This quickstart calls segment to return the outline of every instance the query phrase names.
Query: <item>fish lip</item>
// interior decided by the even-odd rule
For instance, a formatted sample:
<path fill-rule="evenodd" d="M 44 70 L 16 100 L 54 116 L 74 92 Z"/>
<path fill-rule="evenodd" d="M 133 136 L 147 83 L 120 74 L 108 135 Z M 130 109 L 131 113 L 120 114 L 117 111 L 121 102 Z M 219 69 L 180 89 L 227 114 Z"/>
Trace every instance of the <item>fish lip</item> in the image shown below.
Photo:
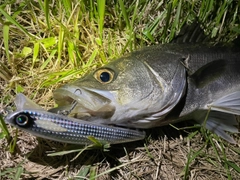
<path fill-rule="evenodd" d="M 97 113 L 97 115 L 102 117 L 107 115 L 108 117 L 114 113 L 115 109 L 116 108 L 111 105 L 110 105 L 112 101 L 111 93 L 107 91 L 98 90 L 90 88 L 83 87 L 79 87 L 74 85 L 65 85 L 54 91 L 53 95 L 54 99 L 59 108 L 66 106 L 70 107 L 72 113 L 75 114 L 74 117 L 78 116 L 82 118 L 84 116 L 87 114 L 91 116 L 96 116 Z M 107 113 L 104 113 L 104 106 L 106 109 Z M 101 111 L 101 113 L 98 112 Z"/>

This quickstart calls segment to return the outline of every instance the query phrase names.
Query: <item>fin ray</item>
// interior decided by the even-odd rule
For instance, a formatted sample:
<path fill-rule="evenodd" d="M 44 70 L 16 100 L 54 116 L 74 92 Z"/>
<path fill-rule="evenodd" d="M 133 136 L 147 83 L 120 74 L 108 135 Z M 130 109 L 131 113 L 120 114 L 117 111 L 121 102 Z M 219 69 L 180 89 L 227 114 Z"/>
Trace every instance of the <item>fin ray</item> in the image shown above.
<path fill-rule="evenodd" d="M 208 118 L 206 122 L 206 128 L 224 139 L 229 142 L 235 144 L 236 144 L 236 142 L 230 135 L 225 132 L 226 131 L 233 133 L 239 133 L 238 128 L 238 123 L 234 114 L 232 114 L 216 111 L 211 111 L 208 116 Z M 200 117 L 202 118 L 195 119 L 201 124 L 205 123 L 204 122 L 205 117 L 207 113 L 207 110 L 204 114 L 205 115 Z"/>
<path fill-rule="evenodd" d="M 229 113 L 233 114 L 240 115 L 240 91 L 236 91 L 221 98 L 209 105 L 207 106 L 210 106 L 212 110 L 220 111 L 222 112 Z"/>

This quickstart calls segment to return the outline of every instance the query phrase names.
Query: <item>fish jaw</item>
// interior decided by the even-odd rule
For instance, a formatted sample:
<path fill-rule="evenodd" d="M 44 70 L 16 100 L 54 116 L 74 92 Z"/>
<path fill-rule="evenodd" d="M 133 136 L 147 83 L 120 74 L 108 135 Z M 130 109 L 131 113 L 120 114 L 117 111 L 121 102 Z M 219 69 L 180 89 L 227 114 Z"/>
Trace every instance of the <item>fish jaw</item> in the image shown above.
<path fill-rule="evenodd" d="M 52 112 L 59 113 L 60 111 L 60 115 L 62 110 L 66 110 L 69 111 L 69 115 L 74 117 L 81 118 L 85 116 L 93 116 L 104 117 L 106 118 L 110 116 L 114 113 L 115 109 L 115 107 L 111 106 L 111 102 L 113 98 L 112 93 L 107 91 L 101 91 L 95 92 L 88 88 L 83 87 L 79 87 L 72 85 L 66 85 L 56 90 L 55 91 L 53 96 L 54 96 L 55 101 L 58 105 L 58 107 L 53 110 L 49 110 Z M 68 109 L 63 109 L 66 108 Z"/>

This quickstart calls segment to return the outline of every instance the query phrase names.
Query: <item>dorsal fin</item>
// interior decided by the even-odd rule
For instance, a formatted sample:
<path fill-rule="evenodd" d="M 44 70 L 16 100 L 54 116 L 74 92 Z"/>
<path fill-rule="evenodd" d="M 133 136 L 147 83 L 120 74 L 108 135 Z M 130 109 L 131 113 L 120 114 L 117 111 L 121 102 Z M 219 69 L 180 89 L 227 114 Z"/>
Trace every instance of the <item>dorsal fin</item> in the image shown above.
<path fill-rule="evenodd" d="M 43 110 L 43 108 L 38 105 L 34 102 L 21 93 L 20 93 L 16 95 L 15 101 L 14 101 L 17 108 L 17 110 L 32 109 L 39 110 Z"/>
<path fill-rule="evenodd" d="M 206 36 L 203 30 L 200 26 L 200 24 L 196 21 L 189 25 L 187 24 L 183 25 L 182 29 L 181 29 L 179 34 L 170 42 L 172 43 L 198 43 L 209 42 L 210 38 Z"/>

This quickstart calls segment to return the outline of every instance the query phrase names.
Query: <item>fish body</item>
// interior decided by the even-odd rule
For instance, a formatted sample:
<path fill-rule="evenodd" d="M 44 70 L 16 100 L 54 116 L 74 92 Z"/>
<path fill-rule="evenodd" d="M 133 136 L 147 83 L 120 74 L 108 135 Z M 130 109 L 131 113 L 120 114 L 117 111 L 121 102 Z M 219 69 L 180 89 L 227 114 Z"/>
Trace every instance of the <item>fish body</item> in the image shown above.
<path fill-rule="evenodd" d="M 129 129 L 130 128 L 146 129 L 186 120 L 195 120 L 231 143 L 236 143 L 232 137 L 224 131 L 238 133 L 238 123 L 236 119 L 236 115 L 240 115 L 240 47 L 232 45 L 221 45 L 213 46 L 208 43 L 199 42 L 194 39 L 201 39 L 198 30 L 193 29 L 193 33 L 189 32 L 187 36 L 182 36 L 183 41 L 189 38 L 190 42 L 176 41 L 172 43 L 147 47 L 133 52 L 114 61 L 100 68 L 73 82 L 68 83 L 56 90 L 53 95 L 58 107 L 49 110 L 49 112 L 42 110 L 30 100 L 22 95 L 17 96 L 16 103 L 17 111 L 9 115 L 6 119 L 7 122 L 17 127 L 39 136 L 56 140 L 63 142 L 78 143 L 82 144 L 89 143 L 88 137 L 92 135 L 101 141 L 107 140 L 110 143 L 118 143 L 132 141 L 141 139 L 145 136 L 143 132 Z M 25 126 L 21 126 L 21 119 L 17 116 L 24 115 L 32 119 L 30 125 Z M 82 131 L 83 126 L 91 124 L 91 129 L 100 129 L 99 133 L 94 130 L 94 134 L 90 134 L 83 136 L 88 130 Z M 67 127 L 65 126 L 70 123 L 77 124 L 77 132 L 73 132 L 73 126 Z M 110 131 L 121 131 L 120 135 L 116 133 L 108 135 Z M 119 135 L 125 136 L 119 140 Z M 101 129 L 108 128 L 106 132 Z"/>
<path fill-rule="evenodd" d="M 127 142 L 139 140 L 144 138 L 145 133 L 141 131 L 117 127 L 110 126 L 106 126 L 76 119 L 58 114 L 48 112 L 44 110 L 22 94 L 18 94 L 15 102 L 18 108 L 17 110 L 9 114 L 5 119 L 7 123 L 12 125 L 18 128 L 28 132 L 36 136 L 44 138 L 67 143 L 76 144 L 86 145 L 95 143 L 90 138 L 94 138 L 101 143 L 105 143 L 114 144 Z"/>
<path fill-rule="evenodd" d="M 59 107 L 69 107 L 74 101 L 78 103 L 71 109 L 70 116 L 79 117 L 83 118 L 82 114 L 88 114 L 87 120 L 100 124 L 121 126 L 135 128 L 141 128 L 145 129 L 185 120 L 192 119 L 202 124 L 207 115 L 209 115 L 206 127 L 230 142 L 236 142 L 224 131 L 237 132 L 237 122 L 234 115 L 240 115 L 240 48 L 232 46 L 212 46 L 202 43 L 173 43 L 144 48 L 114 61 L 102 67 L 80 79 L 62 86 L 54 92 L 54 98 Z M 212 110 L 210 114 L 207 111 Z"/>

